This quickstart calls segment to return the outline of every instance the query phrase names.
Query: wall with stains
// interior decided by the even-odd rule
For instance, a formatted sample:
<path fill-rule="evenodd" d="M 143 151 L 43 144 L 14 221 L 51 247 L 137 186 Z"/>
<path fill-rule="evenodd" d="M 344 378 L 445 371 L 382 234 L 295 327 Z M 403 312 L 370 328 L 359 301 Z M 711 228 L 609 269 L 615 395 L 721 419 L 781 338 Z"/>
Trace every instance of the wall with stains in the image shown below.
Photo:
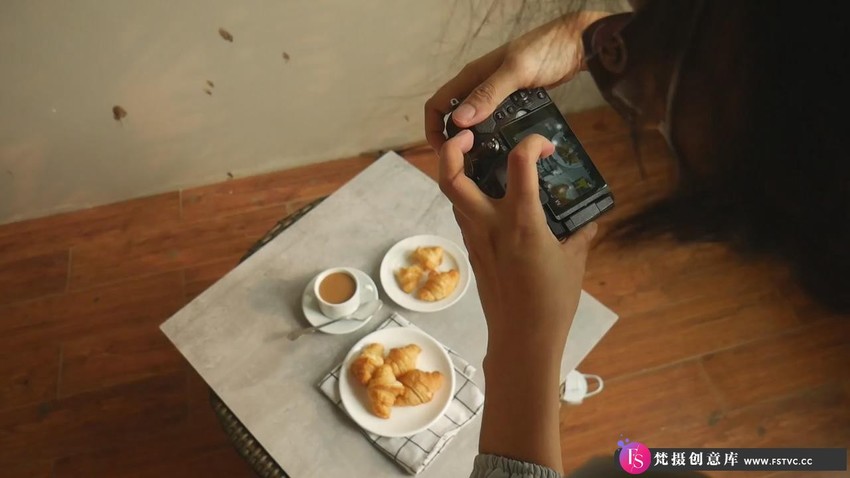
<path fill-rule="evenodd" d="M 226 180 L 229 173 L 238 177 L 351 155 L 422 140 L 422 104 L 434 89 L 469 60 L 504 42 L 514 29 L 516 2 L 506 2 L 490 15 L 477 38 L 470 40 L 471 33 L 480 25 L 491 1 L 455 0 L 247 0 L 235 2 L 228 0 L 78 0 L 0 1 L 0 223 L 73 210 L 190 186 Z M 583 76 L 560 92 L 562 108 L 575 111 L 602 103 L 590 79 Z M 542 16 L 528 15 L 521 30 L 542 22 Z"/>

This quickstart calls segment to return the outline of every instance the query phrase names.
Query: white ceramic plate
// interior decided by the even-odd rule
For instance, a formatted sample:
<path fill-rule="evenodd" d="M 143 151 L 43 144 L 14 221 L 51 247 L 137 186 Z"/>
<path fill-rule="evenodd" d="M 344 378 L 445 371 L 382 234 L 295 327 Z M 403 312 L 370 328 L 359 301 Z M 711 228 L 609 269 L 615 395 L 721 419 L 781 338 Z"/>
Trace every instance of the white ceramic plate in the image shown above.
<path fill-rule="evenodd" d="M 305 289 L 302 296 L 302 309 L 305 316 L 309 323 L 314 326 L 318 326 L 331 321 L 330 319 L 323 314 L 319 308 L 318 301 L 314 293 L 314 284 L 317 276 L 310 280 Z M 360 293 L 361 304 L 378 299 L 379 297 L 377 287 L 375 283 L 369 275 L 359 270 L 351 268 L 345 268 L 356 276 L 362 285 Z M 362 321 L 341 321 L 323 328 L 318 331 L 330 334 L 347 334 L 357 330 L 372 320 L 370 319 Z"/>
<path fill-rule="evenodd" d="M 420 235 L 407 238 L 395 244 L 384 256 L 380 269 L 380 279 L 383 287 L 388 296 L 400 306 L 406 309 L 419 312 L 434 312 L 442 310 L 454 304 L 465 294 L 471 279 L 471 268 L 465 251 L 455 243 L 443 237 L 432 235 Z M 409 255 L 418 247 L 428 247 L 439 246 L 444 249 L 444 259 L 438 271 L 446 271 L 456 268 L 461 276 L 458 285 L 452 294 L 442 300 L 434 302 L 421 301 L 412 294 L 405 293 L 399 286 L 395 276 L 395 271 L 402 267 L 410 266 Z"/>
<path fill-rule="evenodd" d="M 365 430 L 381 436 L 392 437 L 404 437 L 413 435 L 426 429 L 444 414 L 452 399 L 455 386 L 455 377 L 451 361 L 445 349 L 435 340 L 427 334 L 409 327 L 392 327 L 373 332 L 357 342 L 346 357 L 340 375 L 339 385 L 342 402 L 346 410 L 354 421 Z M 349 369 L 351 363 L 361 352 L 362 348 L 371 343 L 382 343 L 385 347 L 385 352 L 392 348 L 404 346 L 412 343 L 418 345 L 422 350 L 416 365 L 418 369 L 425 371 L 439 371 L 444 375 L 443 385 L 429 403 L 411 407 L 393 407 L 390 418 L 384 419 L 375 416 L 371 411 L 365 386 L 361 384 L 351 377 Z"/>

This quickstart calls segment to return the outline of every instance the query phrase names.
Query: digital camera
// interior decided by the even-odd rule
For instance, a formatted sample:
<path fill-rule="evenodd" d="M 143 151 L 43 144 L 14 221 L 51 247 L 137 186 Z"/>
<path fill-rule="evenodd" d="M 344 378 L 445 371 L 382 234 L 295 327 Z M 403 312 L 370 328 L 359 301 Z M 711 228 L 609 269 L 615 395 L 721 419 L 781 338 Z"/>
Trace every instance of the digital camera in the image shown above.
<path fill-rule="evenodd" d="M 495 198 L 503 198 L 507 185 L 507 158 L 510 151 L 526 136 L 536 133 L 548 138 L 555 147 L 555 153 L 538 161 L 539 195 L 549 227 L 558 239 L 563 239 L 614 206 L 614 198 L 605 181 L 558 109 L 543 88 L 518 90 L 496 108 L 495 112 L 482 122 L 470 129 L 474 135 L 473 147 L 465 156 L 465 174 L 473 180 L 485 194 Z M 446 136 L 450 138 L 462 131 L 447 114 L 446 121 Z M 459 103 L 453 100 L 453 109 Z"/>

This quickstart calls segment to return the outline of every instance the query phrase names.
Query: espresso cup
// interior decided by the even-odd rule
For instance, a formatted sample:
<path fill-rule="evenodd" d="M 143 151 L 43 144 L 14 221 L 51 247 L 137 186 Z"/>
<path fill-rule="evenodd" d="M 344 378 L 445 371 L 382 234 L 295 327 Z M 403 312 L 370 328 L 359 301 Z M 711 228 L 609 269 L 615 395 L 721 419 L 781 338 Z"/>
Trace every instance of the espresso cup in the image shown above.
<path fill-rule="evenodd" d="M 361 284 L 353 269 L 339 267 L 325 270 L 317 276 L 314 286 L 314 293 L 322 314 L 331 319 L 338 319 L 353 314 L 360 305 Z"/>

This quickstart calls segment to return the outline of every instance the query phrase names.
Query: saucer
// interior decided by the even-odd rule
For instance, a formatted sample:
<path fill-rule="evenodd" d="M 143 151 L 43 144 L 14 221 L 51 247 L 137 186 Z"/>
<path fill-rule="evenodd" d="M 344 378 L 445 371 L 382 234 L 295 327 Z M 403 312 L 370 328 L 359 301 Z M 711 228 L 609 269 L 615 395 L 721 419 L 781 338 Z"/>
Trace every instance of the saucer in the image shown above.
<path fill-rule="evenodd" d="M 318 300 L 314 294 L 314 286 L 317 275 L 307 284 L 302 296 L 302 310 L 308 322 L 315 327 L 331 321 L 331 320 L 323 314 L 319 308 Z M 356 276 L 361 285 L 360 296 L 360 300 L 361 304 L 378 299 L 379 298 L 377 286 L 370 276 L 360 270 L 349 268 L 347 269 Z M 318 331 L 330 334 L 347 334 L 358 330 L 371 320 L 371 318 L 363 321 L 341 321 L 321 329 Z"/>

